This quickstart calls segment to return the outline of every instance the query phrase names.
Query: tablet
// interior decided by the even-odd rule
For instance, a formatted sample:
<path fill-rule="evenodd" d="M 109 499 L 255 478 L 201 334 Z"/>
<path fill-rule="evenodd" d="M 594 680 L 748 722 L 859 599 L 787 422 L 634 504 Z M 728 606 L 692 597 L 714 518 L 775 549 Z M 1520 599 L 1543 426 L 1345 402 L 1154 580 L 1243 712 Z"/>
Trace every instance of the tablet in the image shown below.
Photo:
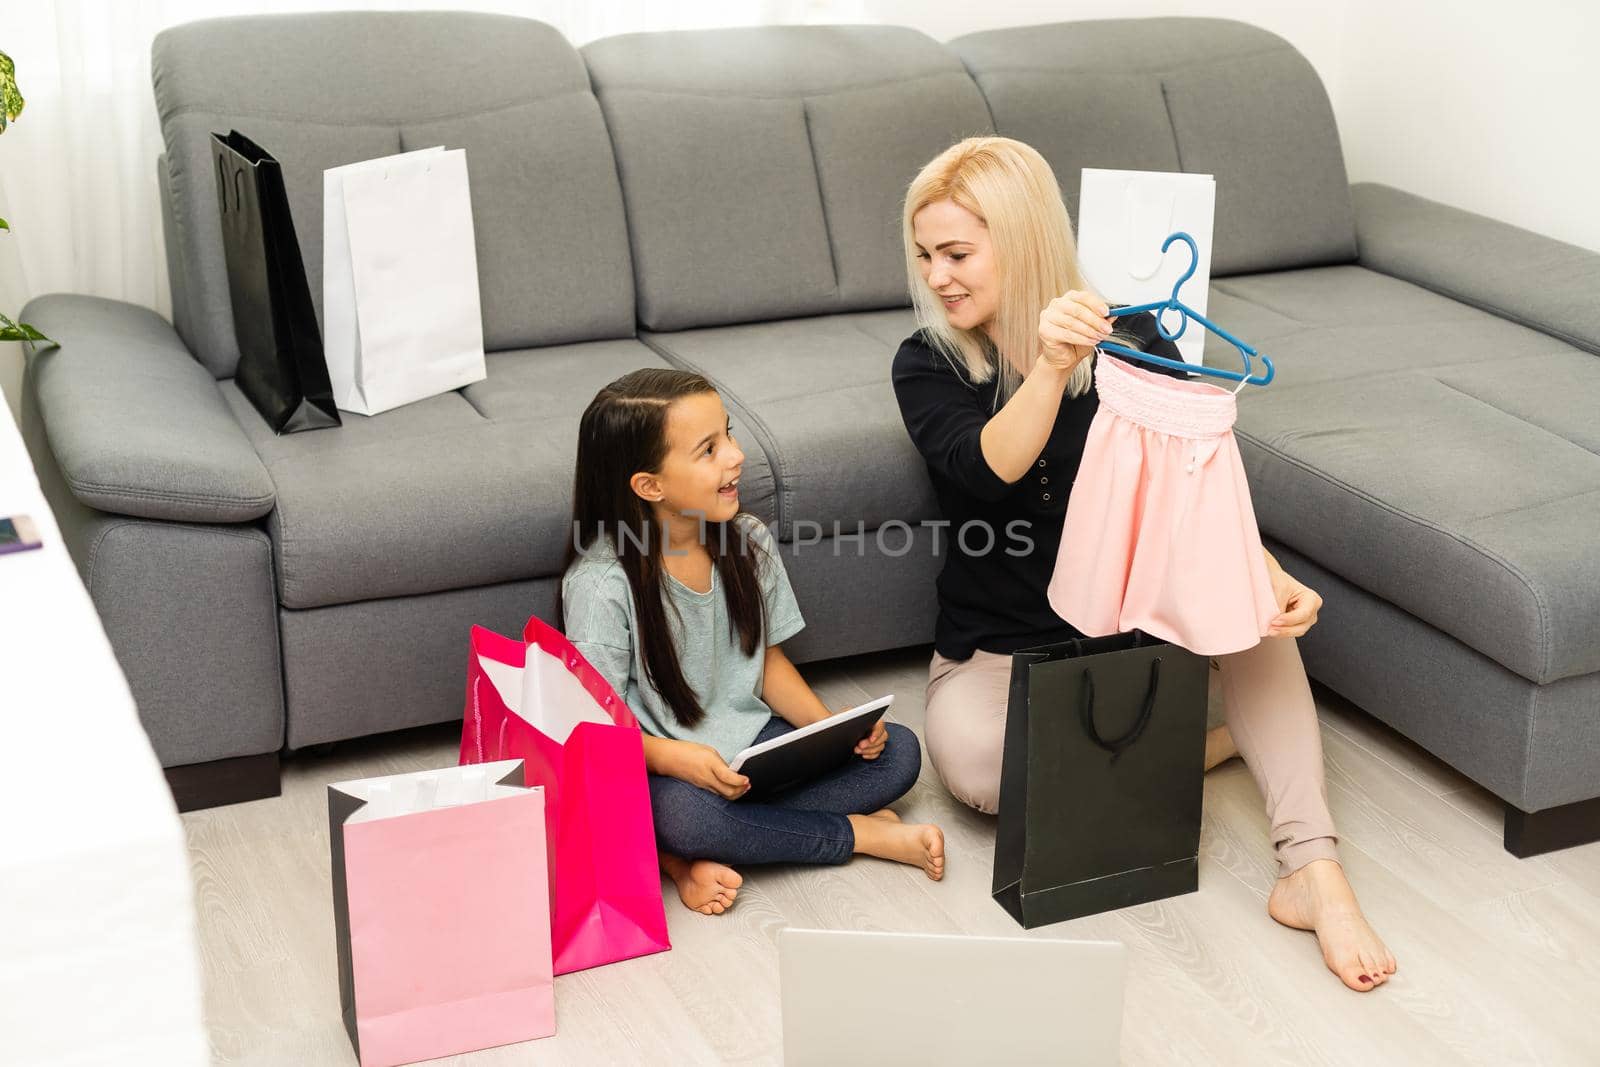
<path fill-rule="evenodd" d="M 749 777 L 751 785 L 744 798 L 768 796 L 833 770 L 854 756 L 855 745 L 867 737 L 892 704 L 894 697 L 890 694 L 743 750 L 729 764 L 731 770 Z"/>

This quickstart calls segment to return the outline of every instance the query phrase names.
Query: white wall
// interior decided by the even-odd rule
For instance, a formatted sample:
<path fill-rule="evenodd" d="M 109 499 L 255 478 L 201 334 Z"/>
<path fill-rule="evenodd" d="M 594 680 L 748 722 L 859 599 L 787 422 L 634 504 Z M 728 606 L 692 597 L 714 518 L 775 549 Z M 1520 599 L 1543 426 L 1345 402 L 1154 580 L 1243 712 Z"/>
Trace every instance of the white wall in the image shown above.
<path fill-rule="evenodd" d="M 1350 7 L 1345 29 L 1336 108 L 1351 179 L 1379 181 L 1600 251 L 1600 54 L 1600 5 L 1590 0 L 1533 0 L 1491 5 L 1480 0 L 1449 5 L 1450 18 L 1435 17 L 1446 5 L 1400 0 L 1357 0 Z"/>
<path fill-rule="evenodd" d="M 911 25 L 941 40 L 980 30 L 1058 21 L 1179 15 L 1239 19 L 1278 33 L 1300 50 L 1318 71 L 1332 99 L 1351 181 L 1378 181 L 1598 251 L 1600 247 L 1600 4 L 1592 0 L 1523 0 L 1514 4 L 1469 0 L 1448 4 L 1423 0 L 1103 0 L 993 0 L 987 4 L 941 0 L 820 0 L 816 5 L 849 20 Z"/>

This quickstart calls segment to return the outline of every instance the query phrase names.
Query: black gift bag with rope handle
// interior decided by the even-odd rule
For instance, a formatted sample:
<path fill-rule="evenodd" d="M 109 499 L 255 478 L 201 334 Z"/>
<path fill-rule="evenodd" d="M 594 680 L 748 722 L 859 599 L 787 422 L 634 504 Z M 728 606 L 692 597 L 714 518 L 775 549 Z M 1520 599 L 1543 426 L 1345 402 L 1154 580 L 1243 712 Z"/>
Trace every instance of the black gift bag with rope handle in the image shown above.
<path fill-rule="evenodd" d="M 1100 638 L 1084 638 L 1018 651 L 1012 658 L 992 896 L 1026 929 L 1191 892 L 1197 888 L 1209 659 L 1137 631 Z"/>

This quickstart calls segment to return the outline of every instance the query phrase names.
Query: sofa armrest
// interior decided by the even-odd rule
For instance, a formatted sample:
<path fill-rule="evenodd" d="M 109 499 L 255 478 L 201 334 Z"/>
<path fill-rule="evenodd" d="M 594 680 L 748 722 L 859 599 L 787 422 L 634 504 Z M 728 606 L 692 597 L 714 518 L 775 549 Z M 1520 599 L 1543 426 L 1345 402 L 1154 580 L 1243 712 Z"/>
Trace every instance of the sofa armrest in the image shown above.
<path fill-rule="evenodd" d="M 1598 253 L 1373 182 L 1352 185 L 1357 230 L 1358 262 L 1363 266 L 1410 282 L 1600 355 L 1600 257 Z"/>
<path fill-rule="evenodd" d="M 46 438 L 71 492 L 86 505 L 103 511 L 156 519 L 210 523 L 244 523 L 269 513 L 275 504 L 274 484 L 210 375 L 190 354 L 171 326 L 153 311 L 126 303 L 82 295 L 49 295 L 30 301 L 22 315 L 60 346 L 29 346 L 28 368 Z"/>

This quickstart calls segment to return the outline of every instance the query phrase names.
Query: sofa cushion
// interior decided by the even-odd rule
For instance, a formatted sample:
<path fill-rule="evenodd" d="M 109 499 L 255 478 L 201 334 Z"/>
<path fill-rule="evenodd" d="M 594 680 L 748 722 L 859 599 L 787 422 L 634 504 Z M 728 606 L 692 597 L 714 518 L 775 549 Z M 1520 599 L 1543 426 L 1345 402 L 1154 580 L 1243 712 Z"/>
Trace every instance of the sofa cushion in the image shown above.
<path fill-rule="evenodd" d="M 1549 338 L 1403 281 L 1352 265 L 1222 279 L 1213 283 L 1207 316 L 1275 359 L 1278 375 L 1268 392 L 1292 385 L 1389 372 L 1398 365 L 1413 368 L 1497 360 L 1508 354 L 1550 351 Z M 1236 350 L 1222 338 L 1207 334 L 1205 352 L 1211 365 L 1238 367 Z"/>
<path fill-rule="evenodd" d="M 578 417 L 600 387 L 633 369 L 666 365 L 651 349 L 632 339 L 490 354 L 486 381 L 371 417 L 345 413 L 342 427 L 275 437 L 230 380 L 222 388 L 277 488 L 277 507 L 269 519 L 281 604 L 298 609 L 557 575 L 569 537 Z M 741 495 L 743 509 L 772 521 L 772 477 L 760 448 L 748 448 Z M 735 433 L 750 436 L 735 413 Z"/>
<path fill-rule="evenodd" d="M 209 134 L 238 128 L 280 160 L 314 305 L 322 310 L 323 169 L 436 144 L 467 150 L 486 348 L 497 349 L 630 336 L 633 328 L 632 270 L 621 198 L 608 136 L 579 55 L 554 28 L 531 20 L 467 13 L 349 12 L 213 19 L 167 29 L 155 38 L 152 60 L 156 99 L 167 149 L 165 185 L 170 190 L 174 300 L 185 341 L 215 377 L 232 376 L 238 358 L 219 225 Z"/>
<path fill-rule="evenodd" d="M 755 434 L 771 468 L 776 491 L 775 513 L 780 541 L 807 540 L 840 532 L 872 531 L 893 519 L 913 523 L 940 517 L 924 463 L 907 436 L 893 393 L 889 368 L 900 343 L 916 329 L 910 309 L 897 310 L 836 315 L 668 334 L 646 333 L 642 338 L 673 364 L 703 373 L 719 385 L 727 402 Z"/>
<path fill-rule="evenodd" d="M 1247 306 L 1272 316 L 1262 326 L 1294 315 L 1301 326 L 1266 343 L 1240 324 L 1240 336 L 1278 359 L 1278 380 L 1241 396 L 1238 434 L 1263 532 L 1540 685 L 1600 669 L 1600 560 L 1594 531 L 1600 528 L 1600 427 L 1592 415 L 1600 398 L 1600 361 L 1558 340 L 1359 267 L 1224 279 L 1214 321 L 1230 328 L 1248 320 Z M 1225 345 L 1208 347 L 1208 363 L 1222 360 Z"/>
<path fill-rule="evenodd" d="M 907 184 L 927 161 L 961 137 L 993 132 L 983 99 L 957 58 L 933 40 L 910 29 L 880 26 L 820 27 L 793 26 L 623 35 L 594 42 L 582 50 L 611 133 L 628 210 L 641 325 L 667 330 L 908 304 L 900 216 Z"/>
<path fill-rule="evenodd" d="M 980 85 L 999 133 L 1030 143 L 1051 162 L 1075 218 L 1082 167 L 1177 171 L 1212 174 L 1217 184 L 1212 276 L 1352 261 L 1356 255 L 1354 218 L 1337 128 L 1324 87 L 1308 61 L 1286 41 L 1260 28 L 1220 19 L 1167 18 L 1064 23 L 987 31 L 950 42 Z"/>

